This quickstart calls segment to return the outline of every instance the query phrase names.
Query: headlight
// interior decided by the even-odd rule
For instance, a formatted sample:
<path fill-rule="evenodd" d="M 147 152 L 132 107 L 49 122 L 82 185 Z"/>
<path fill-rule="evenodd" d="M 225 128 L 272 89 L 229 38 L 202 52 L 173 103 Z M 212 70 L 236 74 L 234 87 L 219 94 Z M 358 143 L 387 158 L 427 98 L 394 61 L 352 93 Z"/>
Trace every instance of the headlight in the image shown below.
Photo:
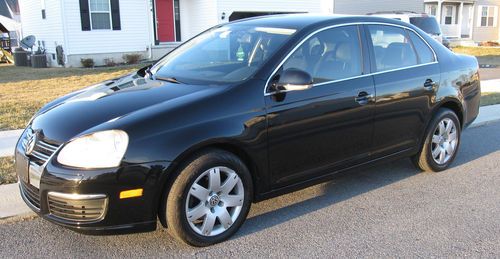
<path fill-rule="evenodd" d="M 64 165 L 82 168 L 107 168 L 119 166 L 127 148 L 129 139 L 126 132 L 119 130 L 110 130 L 108 131 L 102 131 L 83 136 L 73 140 L 64 146 L 57 157 L 58 162 Z"/>

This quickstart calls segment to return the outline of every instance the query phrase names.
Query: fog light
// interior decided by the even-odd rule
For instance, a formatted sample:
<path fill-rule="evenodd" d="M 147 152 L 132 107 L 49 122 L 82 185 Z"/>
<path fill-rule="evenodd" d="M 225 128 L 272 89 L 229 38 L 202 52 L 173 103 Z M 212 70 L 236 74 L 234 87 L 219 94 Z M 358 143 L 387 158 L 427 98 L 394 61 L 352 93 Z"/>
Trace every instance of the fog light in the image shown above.
<path fill-rule="evenodd" d="M 142 196 L 143 192 L 143 191 L 142 187 L 141 189 L 136 189 L 124 191 L 120 192 L 120 199 L 125 199 L 129 198 L 138 197 Z"/>

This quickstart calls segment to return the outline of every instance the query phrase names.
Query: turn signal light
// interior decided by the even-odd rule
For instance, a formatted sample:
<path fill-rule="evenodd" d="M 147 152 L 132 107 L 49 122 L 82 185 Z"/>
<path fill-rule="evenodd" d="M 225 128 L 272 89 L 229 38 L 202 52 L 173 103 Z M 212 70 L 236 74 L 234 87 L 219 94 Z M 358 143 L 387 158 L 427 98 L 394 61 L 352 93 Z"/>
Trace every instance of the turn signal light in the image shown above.
<path fill-rule="evenodd" d="M 124 191 L 120 192 L 120 199 L 124 199 L 138 197 L 142 196 L 143 192 L 143 190 L 142 188 L 140 189 L 136 189 Z"/>

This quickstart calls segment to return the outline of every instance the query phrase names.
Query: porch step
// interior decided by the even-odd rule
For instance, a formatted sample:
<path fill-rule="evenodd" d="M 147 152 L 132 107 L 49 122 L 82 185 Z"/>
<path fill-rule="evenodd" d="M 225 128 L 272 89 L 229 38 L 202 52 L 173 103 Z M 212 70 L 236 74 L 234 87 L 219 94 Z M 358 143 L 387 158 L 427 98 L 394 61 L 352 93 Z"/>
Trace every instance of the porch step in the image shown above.
<path fill-rule="evenodd" d="M 171 51 L 181 44 L 181 42 L 167 42 L 165 43 L 161 43 L 152 47 L 152 58 L 153 60 L 157 60 Z"/>

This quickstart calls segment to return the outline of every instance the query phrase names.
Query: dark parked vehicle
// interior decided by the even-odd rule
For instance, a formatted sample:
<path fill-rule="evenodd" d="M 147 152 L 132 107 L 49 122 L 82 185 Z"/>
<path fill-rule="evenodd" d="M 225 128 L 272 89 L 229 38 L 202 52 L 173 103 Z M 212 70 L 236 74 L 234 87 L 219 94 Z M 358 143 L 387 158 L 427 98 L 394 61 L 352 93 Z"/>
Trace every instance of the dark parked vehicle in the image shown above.
<path fill-rule="evenodd" d="M 409 157 L 424 171 L 442 171 L 451 165 L 459 148 L 461 131 L 475 119 L 479 110 L 480 88 L 477 60 L 473 57 L 454 54 L 418 28 L 400 21 L 376 17 L 278 15 L 269 17 L 244 20 L 214 27 L 185 43 L 153 65 L 128 75 L 96 85 L 60 98 L 44 106 L 33 118 L 16 146 L 16 163 L 22 197 L 30 207 L 45 219 L 80 232 L 96 234 L 155 230 L 158 218 L 174 237 L 195 246 L 204 246 L 223 241 L 235 233 L 245 220 L 252 202 L 257 202 L 331 179 L 334 174 L 375 162 Z"/>

